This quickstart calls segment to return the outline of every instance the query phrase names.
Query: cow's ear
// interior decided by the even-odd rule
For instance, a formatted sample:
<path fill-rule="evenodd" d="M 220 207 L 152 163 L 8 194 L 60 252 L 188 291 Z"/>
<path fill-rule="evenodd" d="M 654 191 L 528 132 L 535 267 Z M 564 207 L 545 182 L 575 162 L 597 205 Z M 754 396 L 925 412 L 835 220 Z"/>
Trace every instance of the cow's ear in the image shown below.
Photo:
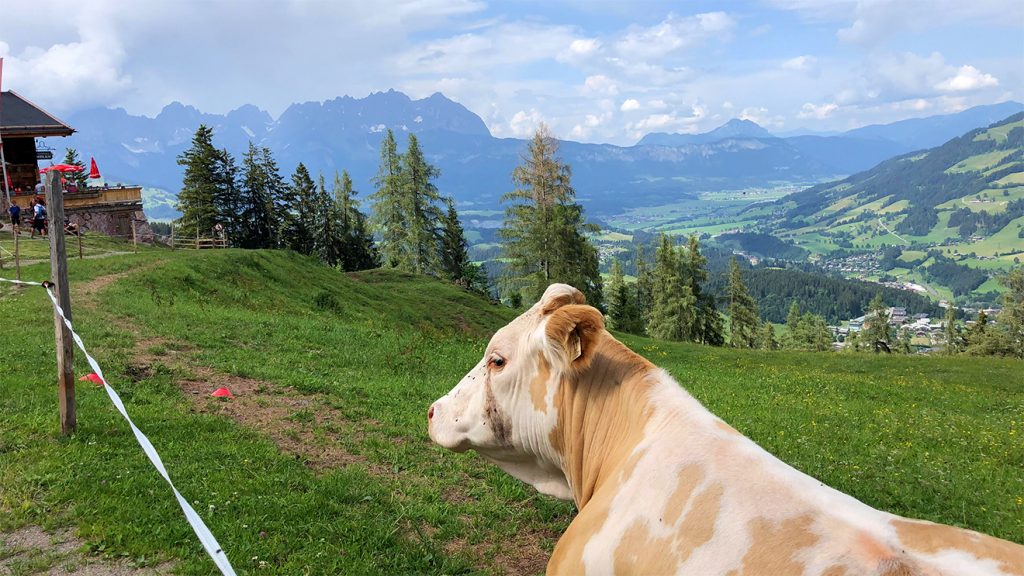
<path fill-rule="evenodd" d="M 586 300 L 582 292 L 571 286 L 566 284 L 551 284 L 546 290 L 540 301 L 543 316 L 548 315 L 563 306 L 573 304 L 585 304 Z"/>
<path fill-rule="evenodd" d="M 588 366 L 593 355 L 596 344 L 604 329 L 604 318 L 600 311 L 590 306 L 574 304 L 568 304 L 560 307 L 552 313 L 545 326 L 546 342 L 553 358 L 561 361 L 562 366 L 578 371 L 584 369 Z"/>

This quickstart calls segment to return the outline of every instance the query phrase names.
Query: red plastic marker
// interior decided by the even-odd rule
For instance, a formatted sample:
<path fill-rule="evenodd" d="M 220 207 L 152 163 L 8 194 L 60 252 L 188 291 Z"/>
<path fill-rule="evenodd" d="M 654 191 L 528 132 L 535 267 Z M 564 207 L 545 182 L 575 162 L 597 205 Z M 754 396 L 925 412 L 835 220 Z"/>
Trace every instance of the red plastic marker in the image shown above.
<path fill-rule="evenodd" d="M 221 387 L 211 393 L 211 396 L 216 397 L 233 398 L 232 393 L 225 387 Z"/>
<path fill-rule="evenodd" d="M 95 373 L 91 373 L 78 379 L 81 381 L 90 381 L 94 383 L 99 386 L 101 386 L 105 384 L 101 377 Z"/>

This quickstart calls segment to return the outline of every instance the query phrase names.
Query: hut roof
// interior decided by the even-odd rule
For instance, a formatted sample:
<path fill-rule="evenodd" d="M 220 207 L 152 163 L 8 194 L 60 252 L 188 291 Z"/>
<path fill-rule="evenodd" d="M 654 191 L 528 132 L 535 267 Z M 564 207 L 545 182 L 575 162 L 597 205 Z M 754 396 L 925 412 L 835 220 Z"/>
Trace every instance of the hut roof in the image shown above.
<path fill-rule="evenodd" d="M 13 91 L 5 91 L 0 94 L 0 137 L 33 137 L 70 136 L 75 130 L 65 123 Z"/>

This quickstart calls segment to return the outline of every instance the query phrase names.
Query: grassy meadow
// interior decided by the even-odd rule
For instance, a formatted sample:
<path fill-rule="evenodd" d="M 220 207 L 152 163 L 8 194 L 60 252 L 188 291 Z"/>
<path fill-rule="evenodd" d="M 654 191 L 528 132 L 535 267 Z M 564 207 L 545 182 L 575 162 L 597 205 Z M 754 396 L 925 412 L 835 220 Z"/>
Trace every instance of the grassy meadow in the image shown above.
<path fill-rule="evenodd" d="M 426 435 L 426 408 L 478 361 L 490 333 L 515 313 L 457 288 L 420 277 L 380 270 L 344 275 L 295 254 L 258 251 L 171 251 L 146 248 L 138 253 L 69 262 L 75 325 L 136 421 L 161 453 L 172 479 L 210 526 L 239 573 L 322 574 L 529 574 L 542 572 L 549 552 L 574 513 L 572 505 L 542 496 L 472 454 L 454 454 L 433 446 Z M 790 464 L 874 506 L 901 514 L 960 525 L 1024 543 L 1024 372 L 1020 361 L 733 351 L 624 336 L 624 342 L 665 368 L 712 410 Z M 69 439 L 58 436 L 50 303 L 42 289 L 0 286 L 0 315 L 15 322 L 0 334 L 5 367 L 0 381 L 0 533 L 28 525 L 73 527 L 91 552 L 147 565 L 172 560 L 180 574 L 210 574 L 213 569 L 170 493 L 101 389 L 84 382 L 78 386 L 78 433 Z M 226 383 L 239 397 L 224 403 L 207 397 L 208 392 Z M 25 279 L 45 280 L 49 266 L 40 263 L 23 269 Z M 76 377 L 86 373 L 84 360 L 76 359 Z"/>

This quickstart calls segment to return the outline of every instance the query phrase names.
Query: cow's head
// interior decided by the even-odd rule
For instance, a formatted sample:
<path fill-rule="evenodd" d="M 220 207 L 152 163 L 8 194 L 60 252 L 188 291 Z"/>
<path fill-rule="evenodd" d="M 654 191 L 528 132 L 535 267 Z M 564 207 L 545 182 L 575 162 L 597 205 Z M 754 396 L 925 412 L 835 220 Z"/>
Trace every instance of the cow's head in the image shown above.
<path fill-rule="evenodd" d="M 493 336 L 480 362 L 446 395 L 434 403 L 428 410 L 429 436 L 439 445 L 460 452 L 471 448 L 512 475 L 532 485 L 540 492 L 570 500 L 573 495 L 563 474 L 560 448 L 552 443 L 552 432 L 558 424 L 558 392 L 564 378 L 584 369 L 588 364 L 598 340 L 604 333 L 603 317 L 599 311 L 587 305 L 581 292 L 566 284 L 553 284 L 546 291 L 540 301 Z"/>

